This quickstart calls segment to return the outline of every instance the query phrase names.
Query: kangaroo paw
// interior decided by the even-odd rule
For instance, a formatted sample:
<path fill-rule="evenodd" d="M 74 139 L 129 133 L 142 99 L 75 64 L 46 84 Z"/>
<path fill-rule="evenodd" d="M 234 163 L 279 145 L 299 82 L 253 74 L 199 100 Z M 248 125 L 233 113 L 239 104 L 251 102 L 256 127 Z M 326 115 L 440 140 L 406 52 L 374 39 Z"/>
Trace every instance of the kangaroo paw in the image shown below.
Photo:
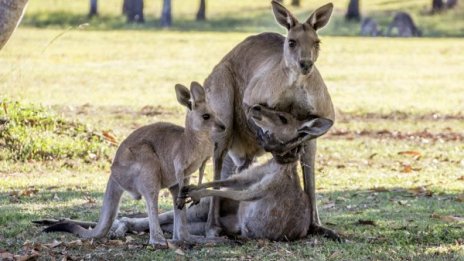
<path fill-rule="evenodd" d="M 308 234 L 315 235 L 321 235 L 329 239 L 333 240 L 337 242 L 344 242 L 344 239 L 335 231 L 320 225 L 314 225 L 316 224 L 310 225 L 310 226 Z"/>

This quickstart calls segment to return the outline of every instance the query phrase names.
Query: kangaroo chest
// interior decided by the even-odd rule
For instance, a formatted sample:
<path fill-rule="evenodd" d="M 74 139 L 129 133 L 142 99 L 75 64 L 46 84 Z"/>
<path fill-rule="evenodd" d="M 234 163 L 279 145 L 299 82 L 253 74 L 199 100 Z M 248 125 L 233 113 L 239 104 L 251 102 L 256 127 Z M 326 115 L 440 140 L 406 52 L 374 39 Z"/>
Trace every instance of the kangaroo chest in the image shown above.
<path fill-rule="evenodd" d="M 314 92 L 314 88 L 311 88 L 307 80 L 298 79 L 292 83 L 287 77 L 277 78 L 272 75 L 269 77 L 262 76 L 253 78 L 248 85 L 244 93 L 243 102 L 246 106 L 251 106 L 256 104 L 260 104 L 281 111 L 285 111 L 290 113 L 299 119 L 303 119 L 314 113 L 317 105 L 316 100 L 317 93 Z"/>

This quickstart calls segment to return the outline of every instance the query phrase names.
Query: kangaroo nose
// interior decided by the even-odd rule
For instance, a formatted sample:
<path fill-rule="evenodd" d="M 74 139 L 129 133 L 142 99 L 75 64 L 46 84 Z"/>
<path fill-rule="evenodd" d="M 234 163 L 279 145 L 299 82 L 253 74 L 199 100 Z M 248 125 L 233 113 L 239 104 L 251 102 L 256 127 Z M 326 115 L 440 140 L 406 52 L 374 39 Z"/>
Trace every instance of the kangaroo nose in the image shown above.
<path fill-rule="evenodd" d="M 300 60 L 299 62 L 300 68 L 304 71 L 309 71 L 313 65 L 313 62 L 309 60 Z"/>
<path fill-rule="evenodd" d="M 222 132 L 223 130 L 224 132 L 226 128 L 225 125 L 221 122 L 216 122 L 216 124 L 215 124 L 217 129 Z"/>

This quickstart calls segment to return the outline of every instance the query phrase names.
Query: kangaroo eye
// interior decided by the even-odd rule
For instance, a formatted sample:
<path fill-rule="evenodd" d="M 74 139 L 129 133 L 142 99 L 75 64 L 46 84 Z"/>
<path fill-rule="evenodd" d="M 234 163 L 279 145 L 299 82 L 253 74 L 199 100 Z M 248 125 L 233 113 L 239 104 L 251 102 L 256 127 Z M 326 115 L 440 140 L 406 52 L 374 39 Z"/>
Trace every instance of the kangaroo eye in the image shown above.
<path fill-rule="evenodd" d="M 288 121 L 284 116 L 280 115 L 279 114 L 279 118 L 284 125 L 288 123 Z"/>
<path fill-rule="evenodd" d="M 296 47 L 296 41 L 294 40 L 289 40 L 288 43 L 290 48 L 292 48 Z"/>
<path fill-rule="evenodd" d="M 211 116 L 209 115 L 211 114 L 203 114 L 202 117 L 204 120 L 209 120 Z"/>

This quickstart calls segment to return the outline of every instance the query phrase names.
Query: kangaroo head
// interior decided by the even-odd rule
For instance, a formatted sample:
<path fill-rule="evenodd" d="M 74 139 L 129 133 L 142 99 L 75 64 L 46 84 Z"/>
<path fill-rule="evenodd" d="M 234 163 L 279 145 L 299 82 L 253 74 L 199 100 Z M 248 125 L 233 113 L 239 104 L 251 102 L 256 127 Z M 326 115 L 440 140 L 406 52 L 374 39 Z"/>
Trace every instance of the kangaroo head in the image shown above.
<path fill-rule="evenodd" d="M 298 137 L 303 137 L 310 136 L 309 139 L 314 139 L 326 133 L 333 124 L 333 121 L 325 118 L 316 117 L 312 119 L 300 121 L 289 113 L 272 110 L 266 107 L 259 105 L 255 105 L 250 109 L 251 119 L 264 133 L 271 135 L 278 141 L 283 144 L 284 144 Z"/>
<path fill-rule="evenodd" d="M 284 45 L 284 58 L 286 66 L 293 71 L 303 75 L 308 75 L 312 72 L 314 63 L 315 63 L 318 57 L 320 41 L 318 37 L 317 31 L 325 26 L 329 22 L 333 9 L 333 4 L 331 3 L 325 5 L 315 10 L 305 22 L 301 23 L 282 5 L 276 1 L 272 1 L 272 6 L 275 18 L 278 23 L 286 28 L 288 32 Z"/>
<path fill-rule="evenodd" d="M 190 88 L 190 92 L 186 86 L 180 84 L 176 84 L 175 87 L 177 99 L 180 104 L 188 108 L 186 119 L 186 127 L 198 132 L 209 132 L 212 130 L 219 132 L 224 131 L 225 127 L 223 123 L 217 119 L 214 112 L 211 109 L 206 102 L 204 88 L 197 82 L 192 82 Z"/>

